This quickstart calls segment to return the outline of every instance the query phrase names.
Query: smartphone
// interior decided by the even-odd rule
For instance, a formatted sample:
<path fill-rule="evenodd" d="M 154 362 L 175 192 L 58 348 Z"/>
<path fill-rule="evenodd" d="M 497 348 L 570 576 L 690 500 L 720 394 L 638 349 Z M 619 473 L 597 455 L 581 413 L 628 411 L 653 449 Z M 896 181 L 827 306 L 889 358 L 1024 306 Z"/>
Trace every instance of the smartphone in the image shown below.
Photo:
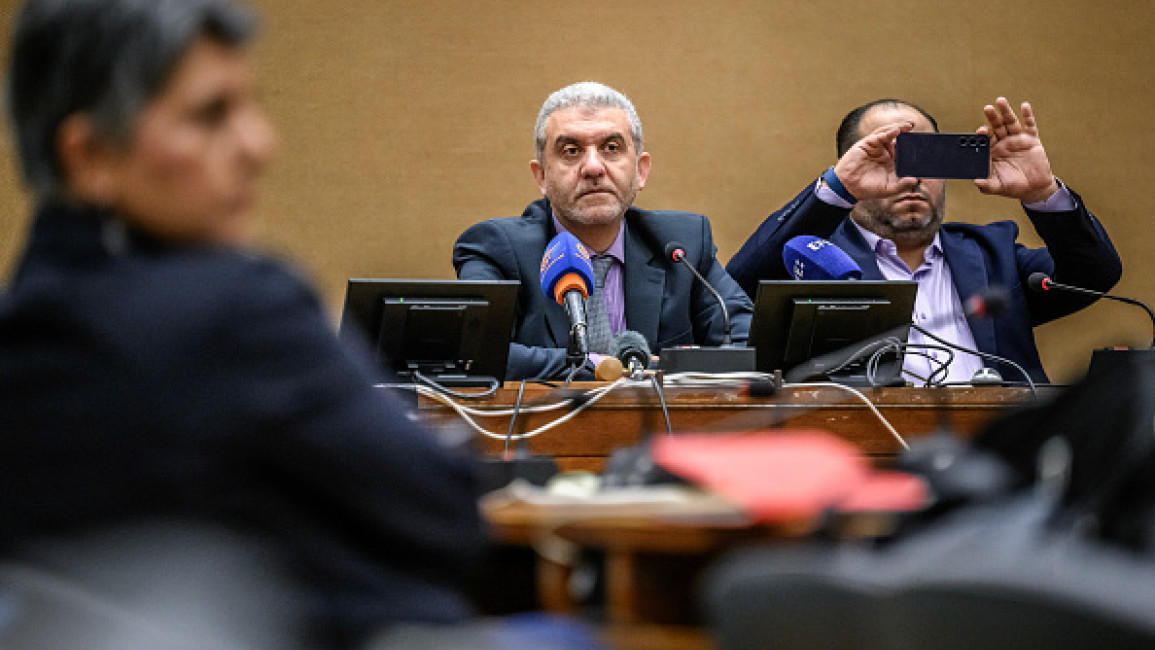
<path fill-rule="evenodd" d="M 989 136 L 971 133 L 942 133 L 904 132 L 897 136 L 895 151 L 896 174 L 900 177 L 943 179 L 975 179 L 988 177 L 990 168 L 990 141 Z"/>

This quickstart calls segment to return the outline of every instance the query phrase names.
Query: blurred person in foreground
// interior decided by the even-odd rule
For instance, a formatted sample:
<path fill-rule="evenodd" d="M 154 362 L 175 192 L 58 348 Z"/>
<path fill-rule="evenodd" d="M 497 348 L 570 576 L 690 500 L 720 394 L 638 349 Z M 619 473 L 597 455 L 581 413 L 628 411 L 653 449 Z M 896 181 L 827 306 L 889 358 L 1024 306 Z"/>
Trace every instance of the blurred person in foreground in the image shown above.
<path fill-rule="evenodd" d="M 220 0 L 32 0 L 23 6 L 13 32 L 8 102 L 20 163 L 38 207 L 28 240 L 0 306 L 0 548 L 7 561 L 35 556 L 37 549 L 104 529 L 156 520 L 209 523 L 273 548 L 292 570 L 296 592 L 282 595 L 301 604 L 310 646 L 353 647 L 396 623 L 458 623 L 471 615 L 461 586 L 484 545 L 471 464 L 418 426 L 403 407 L 372 388 L 377 369 L 338 343 L 317 296 L 294 272 L 248 248 L 257 180 L 274 150 L 274 133 L 255 101 L 247 51 L 256 24 L 248 10 Z"/>

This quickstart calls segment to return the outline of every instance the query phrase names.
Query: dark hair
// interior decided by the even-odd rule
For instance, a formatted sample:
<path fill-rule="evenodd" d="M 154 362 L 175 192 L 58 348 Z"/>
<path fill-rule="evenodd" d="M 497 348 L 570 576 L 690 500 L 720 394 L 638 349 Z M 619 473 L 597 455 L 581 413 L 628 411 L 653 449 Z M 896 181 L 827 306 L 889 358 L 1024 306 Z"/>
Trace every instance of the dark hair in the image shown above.
<path fill-rule="evenodd" d="M 57 133 L 62 122 L 76 112 L 90 115 L 97 135 L 123 147 L 129 145 L 141 110 L 162 91 L 186 52 L 198 38 L 207 37 L 237 48 L 249 41 L 256 28 L 255 17 L 247 10 L 223 0 L 27 0 L 17 18 L 13 34 L 8 85 L 8 112 L 25 180 L 39 198 L 61 196 L 65 183 L 56 145 Z"/>
<path fill-rule="evenodd" d="M 939 131 L 937 121 L 926 111 L 917 105 L 906 101 L 895 99 L 878 99 L 858 107 L 849 112 L 843 119 L 838 129 L 836 137 L 837 154 L 840 159 L 862 136 L 859 132 L 859 128 L 862 118 L 873 108 L 881 105 L 904 106 L 914 109 L 923 115 L 931 124 L 935 132 Z"/>

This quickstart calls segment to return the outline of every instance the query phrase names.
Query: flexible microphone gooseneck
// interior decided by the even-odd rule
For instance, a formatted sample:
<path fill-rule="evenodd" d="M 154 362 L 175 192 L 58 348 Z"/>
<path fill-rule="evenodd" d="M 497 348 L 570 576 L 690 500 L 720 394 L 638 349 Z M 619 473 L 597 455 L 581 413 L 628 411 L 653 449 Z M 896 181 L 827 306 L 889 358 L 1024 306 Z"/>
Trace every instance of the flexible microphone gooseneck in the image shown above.
<path fill-rule="evenodd" d="M 719 305 L 723 316 L 723 334 L 722 347 L 732 346 L 731 329 L 731 322 L 727 307 L 724 300 L 719 293 L 686 258 L 685 247 L 677 241 L 671 241 L 665 247 L 664 251 L 667 258 L 677 263 L 682 264 L 691 271 L 695 278 L 705 286 L 713 296 Z"/>
<path fill-rule="evenodd" d="M 1141 307 L 1146 311 L 1152 322 L 1153 332 L 1155 332 L 1155 314 L 1149 306 L 1138 300 L 1114 295 L 1100 291 L 1058 283 L 1045 273 L 1037 272 L 1030 275 L 1028 279 L 1028 285 L 1035 292 L 1046 292 L 1055 290 L 1089 295 L 1112 300 Z M 1153 341 L 1150 349 L 1155 350 L 1155 334 L 1153 334 Z"/>

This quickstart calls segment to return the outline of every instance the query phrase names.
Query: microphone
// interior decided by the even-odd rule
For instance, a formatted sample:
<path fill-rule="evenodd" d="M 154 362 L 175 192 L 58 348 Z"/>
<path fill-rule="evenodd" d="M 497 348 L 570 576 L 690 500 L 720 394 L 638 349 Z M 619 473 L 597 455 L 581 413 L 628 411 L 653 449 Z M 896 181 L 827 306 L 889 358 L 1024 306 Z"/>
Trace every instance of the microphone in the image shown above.
<path fill-rule="evenodd" d="M 1112 300 L 1141 307 L 1146 311 L 1152 322 L 1153 330 L 1155 330 L 1155 314 L 1149 306 L 1136 299 L 1117 296 L 1104 292 L 1055 282 L 1048 274 L 1041 272 L 1035 272 L 1028 277 L 1028 286 L 1035 292 L 1046 292 L 1055 290 L 1083 294 Z M 1154 335 L 1152 345 L 1149 349 L 1155 350 L 1155 337 Z"/>
<path fill-rule="evenodd" d="M 783 262 L 794 280 L 856 280 L 862 278 L 862 271 L 858 264 L 844 251 L 828 240 L 810 235 L 795 236 L 787 242 L 783 250 Z"/>
<path fill-rule="evenodd" d="M 993 285 L 969 297 L 963 304 L 964 313 L 967 319 L 981 319 L 997 317 L 1004 313 L 1010 303 L 1010 294 L 1004 287 Z"/>
<path fill-rule="evenodd" d="M 585 305 L 584 300 L 593 294 L 594 276 L 589 252 L 576 237 L 567 232 L 562 232 L 552 239 L 547 246 L 541 262 L 540 279 L 541 288 L 546 296 L 555 300 L 564 307 L 570 322 L 569 356 L 572 362 L 580 363 L 589 351 Z"/>
<path fill-rule="evenodd" d="M 722 346 L 724 347 L 732 345 L 731 330 L 731 323 L 727 307 L 724 300 L 717 291 L 686 258 L 685 247 L 677 241 L 671 241 L 665 247 L 664 251 L 667 258 L 677 263 L 682 264 L 691 271 L 695 278 L 707 288 L 720 306 L 723 318 L 723 337 Z"/>
<path fill-rule="evenodd" d="M 611 354 L 620 361 L 626 374 L 635 379 L 641 378 L 651 359 L 651 351 L 645 337 L 637 331 L 625 330 L 611 340 L 610 348 Z"/>

